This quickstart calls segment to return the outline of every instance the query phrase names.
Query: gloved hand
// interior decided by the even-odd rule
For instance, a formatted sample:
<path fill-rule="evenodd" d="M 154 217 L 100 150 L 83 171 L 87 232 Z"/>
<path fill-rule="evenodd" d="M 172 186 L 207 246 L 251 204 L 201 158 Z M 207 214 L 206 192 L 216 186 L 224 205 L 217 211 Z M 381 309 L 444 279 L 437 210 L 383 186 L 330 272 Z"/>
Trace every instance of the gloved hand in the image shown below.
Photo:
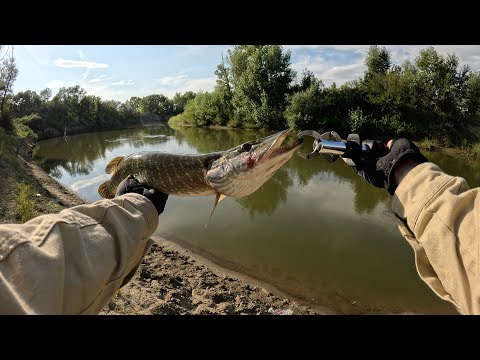
<path fill-rule="evenodd" d="M 380 188 L 386 188 L 392 196 L 398 185 L 393 179 L 393 175 L 398 165 L 405 161 L 406 159 L 410 159 L 418 164 L 428 161 L 420 152 L 417 146 L 412 142 L 404 138 L 393 140 L 390 146 L 390 150 L 386 155 L 379 157 L 373 157 L 365 158 L 361 151 L 350 151 L 344 154 L 343 158 L 350 158 L 351 162 L 345 161 L 355 168 L 360 176 L 373 185 Z"/>
<path fill-rule="evenodd" d="M 129 175 L 118 185 L 117 190 L 115 196 L 119 196 L 123 194 L 132 192 L 143 195 L 151 201 L 154 205 L 159 215 L 163 212 L 166 202 L 168 198 L 168 194 L 166 194 L 153 188 L 148 188 L 140 184 L 140 182 L 131 175 Z"/>

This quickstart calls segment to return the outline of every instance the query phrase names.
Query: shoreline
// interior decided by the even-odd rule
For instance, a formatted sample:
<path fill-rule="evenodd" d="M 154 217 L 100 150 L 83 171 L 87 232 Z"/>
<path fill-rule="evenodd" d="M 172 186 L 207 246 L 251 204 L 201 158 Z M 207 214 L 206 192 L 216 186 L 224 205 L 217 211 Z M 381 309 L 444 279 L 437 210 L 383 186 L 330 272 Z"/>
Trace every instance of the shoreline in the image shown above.
<path fill-rule="evenodd" d="M 242 314 L 250 315 L 268 314 L 276 310 L 290 310 L 296 315 L 313 315 L 336 314 L 333 311 L 320 306 L 310 306 L 277 288 L 273 285 L 216 263 L 214 260 L 176 242 L 152 235 L 153 244 L 131 281 L 121 289 L 100 314 L 105 315 L 154 314 Z M 23 142 L 16 151 L 20 166 L 38 185 L 45 192 L 41 196 L 57 203 L 63 208 L 90 203 L 90 202 L 49 175 L 32 159 L 35 143 Z M 42 209 L 38 215 L 49 212 L 48 209 Z"/>
<path fill-rule="evenodd" d="M 295 314 L 381 314 L 389 313 L 407 314 L 398 309 L 391 312 L 386 309 L 355 306 L 351 301 L 338 294 L 326 294 L 315 299 L 301 298 L 294 295 L 295 289 L 282 289 L 267 280 L 263 280 L 256 273 L 237 264 L 220 259 L 204 250 L 194 248 L 179 239 L 166 239 L 153 234 L 152 239 L 155 243 L 145 257 L 131 281 L 117 293 L 101 314 L 269 314 L 268 309 L 290 309 Z M 32 154 L 36 144 L 23 141 L 17 149 L 17 155 L 20 167 L 35 181 L 42 190 L 42 199 L 58 203 L 63 208 L 90 202 L 52 177 L 33 161 Z M 47 207 L 41 208 L 37 215 L 53 211 Z M 435 151 L 448 152 L 438 147 Z M 448 149 L 452 151 L 462 151 L 458 149 Z"/>
<path fill-rule="evenodd" d="M 220 315 L 269 315 L 272 310 L 291 310 L 293 315 L 336 315 L 335 311 L 319 306 L 310 306 L 297 298 L 280 290 L 271 284 L 221 265 L 209 258 L 193 250 L 159 236 L 155 235 L 151 237 L 153 244 L 132 280 L 125 286 L 100 314 L 126 314 L 205 315 L 209 314 Z"/>

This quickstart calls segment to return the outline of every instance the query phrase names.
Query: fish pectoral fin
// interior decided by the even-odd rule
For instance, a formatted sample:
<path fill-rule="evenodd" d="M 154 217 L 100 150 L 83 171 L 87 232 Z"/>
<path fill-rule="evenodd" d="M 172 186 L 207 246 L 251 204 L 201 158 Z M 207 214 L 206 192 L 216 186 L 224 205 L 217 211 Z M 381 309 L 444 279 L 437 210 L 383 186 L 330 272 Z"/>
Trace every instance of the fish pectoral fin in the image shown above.
<path fill-rule="evenodd" d="M 209 217 L 207 224 L 205 224 L 205 229 L 210 222 L 214 211 L 218 203 L 224 199 L 225 197 L 226 199 L 226 195 L 218 193 L 217 192 L 214 204 L 210 214 Z"/>
<path fill-rule="evenodd" d="M 120 156 L 112 159 L 107 165 L 105 169 L 105 172 L 108 174 L 114 174 L 117 170 L 120 163 L 124 158 L 124 156 Z"/>
<path fill-rule="evenodd" d="M 115 194 L 113 193 L 112 192 L 110 186 L 110 180 L 107 180 L 107 181 L 101 184 L 98 189 L 98 193 L 102 198 L 106 198 L 109 199 L 113 198 Z"/>

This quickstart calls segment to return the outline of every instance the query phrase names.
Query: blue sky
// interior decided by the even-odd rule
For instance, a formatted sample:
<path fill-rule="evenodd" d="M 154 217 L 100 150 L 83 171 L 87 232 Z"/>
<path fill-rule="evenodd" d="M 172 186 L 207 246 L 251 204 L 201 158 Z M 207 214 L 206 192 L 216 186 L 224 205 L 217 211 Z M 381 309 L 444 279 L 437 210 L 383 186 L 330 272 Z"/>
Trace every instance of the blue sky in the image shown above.
<path fill-rule="evenodd" d="M 155 93 L 173 97 L 176 92 L 195 91 L 212 91 L 215 84 L 215 68 L 231 46 L 211 45 L 156 45 L 152 46 L 128 45 L 67 45 L 50 46 L 30 45 L 15 45 L 14 52 L 19 72 L 13 91 L 34 90 L 38 92 L 47 87 L 51 88 L 54 95 L 61 86 L 81 85 L 89 94 L 99 96 L 105 99 L 124 101 L 132 96 L 143 96 Z M 364 61 L 369 45 L 290 45 L 283 48 L 292 52 L 292 67 L 300 74 L 304 68 L 311 70 L 327 86 L 334 82 L 338 85 L 361 76 L 365 70 Z M 480 71 L 480 46 L 476 45 L 433 45 L 440 54 L 455 53 L 459 58 L 461 64 L 469 64 L 474 71 Z M 393 63 L 399 64 L 408 59 L 413 61 L 420 50 L 430 45 L 386 45 L 391 52 Z"/>

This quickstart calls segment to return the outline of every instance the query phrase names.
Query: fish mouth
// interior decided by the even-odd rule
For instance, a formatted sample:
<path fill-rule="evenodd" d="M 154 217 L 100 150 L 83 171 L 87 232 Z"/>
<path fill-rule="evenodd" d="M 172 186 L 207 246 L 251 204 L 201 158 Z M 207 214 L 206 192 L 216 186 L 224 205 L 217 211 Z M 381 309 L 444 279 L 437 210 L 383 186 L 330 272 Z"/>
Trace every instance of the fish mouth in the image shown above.
<path fill-rule="evenodd" d="M 281 146 L 283 142 L 287 137 L 291 133 L 292 129 L 286 129 L 263 139 L 255 152 L 254 156 L 257 163 L 268 160 L 287 153 L 292 153 L 300 147 L 303 143 L 302 139 L 296 139 L 296 141 L 289 145 Z"/>

